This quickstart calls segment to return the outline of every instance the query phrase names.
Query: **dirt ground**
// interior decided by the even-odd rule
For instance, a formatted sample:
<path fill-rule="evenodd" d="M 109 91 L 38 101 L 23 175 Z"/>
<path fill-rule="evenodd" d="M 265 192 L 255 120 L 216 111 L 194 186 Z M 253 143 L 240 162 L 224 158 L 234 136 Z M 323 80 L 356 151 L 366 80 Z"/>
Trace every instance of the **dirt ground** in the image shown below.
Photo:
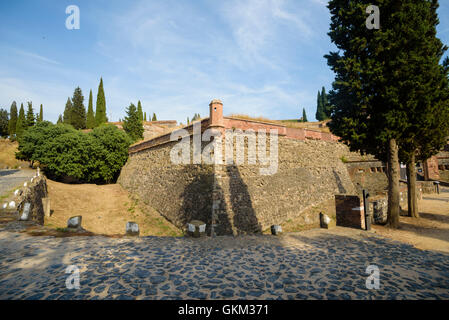
<path fill-rule="evenodd" d="M 423 195 L 423 199 L 418 201 L 420 216 L 418 219 L 402 216 L 400 218 L 400 227 L 396 231 L 385 226 L 377 225 L 372 225 L 372 230 L 376 233 L 391 239 L 411 244 L 420 249 L 427 250 L 434 250 L 446 253 L 449 253 L 449 188 L 442 187 L 440 194 Z M 335 221 L 335 200 L 331 199 L 311 208 L 306 209 L 307 214 L 318 217 L 320 212 L 325 213 Z M 319 223 L 307 226 L 301 218 L 289 220 L 281 225 L 284 232 L 297 232 L 315 228 L 319 228 Z M 269 234 L 271 230 L 265 230 L 264 233 Z"/>
<path fill-rule="evenodd" d="M 49 196 L 51 200 L 52 213 L 50 218 L 45 217 L 45 225 L 49 227 L 58 228 L 63 228 L 67 227 L 67 221 L 70 217 L 80 215 L 82 216 L 82 227 L 87 230 L 94 233 L 108 235 L 121 234 L 125 234 L 125 226 L 128 221 L 133 221 L 138 223 L 141 236 L 178 236 L 182 235 L 181 231 L 167 221 L 155 211 L 147 212 L 142 212 L 139 208 L 136 202 L 131 200 L 127 192 L 118 184 L 101 185 L 89 184 L 66 184 L 57 182 L 47 179 Z"/>
<path fill-rule="evenodd" d="M 25 168 L 29 166 L 29 162 L 24 161 L 20 161 L 16 159 L 15 158 L 15 154 L 18 150 L 18 143 L 16 142 L 12 142 L 8 139 L 4 139 L 0 138 L 0 168 L 6 168 L 6 167 L 15 169 L 19 167 Z"/>
<path fill-rule="evenodd" d="M 420 218 L 415 218 L 400 216 L 400 228 L 395 230 L 382 226 L 375 225 L 373 228 L 377 234 L 396 240 L 411 244 L 420 249 L 429 250 L 434 250 L 442 252 L 449 253 L 449 188 L 442 188 L 440 194 L 423 195 L 423 199 L 418 201 L 418 206 L 420 214 Z"/>

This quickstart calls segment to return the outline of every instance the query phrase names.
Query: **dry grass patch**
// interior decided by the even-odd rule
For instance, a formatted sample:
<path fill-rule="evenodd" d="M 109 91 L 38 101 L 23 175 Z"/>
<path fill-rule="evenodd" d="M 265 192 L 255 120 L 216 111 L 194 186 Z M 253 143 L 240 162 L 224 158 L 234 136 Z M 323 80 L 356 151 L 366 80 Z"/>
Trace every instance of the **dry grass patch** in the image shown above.
<path fill-rule="evenodd" d="M 66 184 L 57 182 L 47 179 L 49 196 L 51 200 L 52 216 L 45 219 L 45 225 L 52 228 L 66 228 L 68 219 L 73 216 L 82 215 L 82 227 L 86 230 L 93 233 L 112 236 L 125 234 L 125 227 L 127 222 L 132 221 L 138 223 L 141 236 L 182 236 L 182 232 L 166 220 L 154 210 L 150 209 L 142 210 L 139 206 L 137 202 L 131 199 L 127 191 L 122 188 L 119 184 L 99 185 L 91 184 Z"/>
<path fill-rule="evenodd" d="M 29 166 L 29 162 L 24 161 L 20 161 L 15 158 L 15 154 L 18 150 L 18 142 L 13 142 L 8 139 L 0 139 L 0 168 L 8 167 L 11 168 L 17 168 L 20 166 L 24 168 L 28 166 Z"/>

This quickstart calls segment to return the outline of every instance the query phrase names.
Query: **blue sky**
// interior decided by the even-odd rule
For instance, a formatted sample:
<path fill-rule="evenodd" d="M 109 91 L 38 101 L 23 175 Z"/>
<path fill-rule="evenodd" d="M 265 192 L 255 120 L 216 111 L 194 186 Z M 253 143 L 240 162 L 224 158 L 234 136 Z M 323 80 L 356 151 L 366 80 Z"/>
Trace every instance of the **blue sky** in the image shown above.
<path fill-rule="evenodd" d="M 81 1 L 0 1 L 0 107 L 8 109 L 14 99 L 19 105 L 31 100 L 36 111 L 40 104 L 44 104 L 44 118 L 54 122 L 63 111 L 67 97 L 72 96 L 75 87 L 80 86 L 84 94 L 86 107 L 89 92 L 92 88 L 95 103 L 99 80 L 103 76 L 109 120 L 116 121 L 124 116 L 126 107 L 140 99 L 147 114 L 156 112 L 158 119 L 173 119 L 184 122 L 196 112 L 208 116 L 208 103 L 215 98 L 223 100 L 225 114 L 240 113 L 277 119 L 300 118 L 304 106 L 310 121 L 315 119 L 317 91 L 324 85 L 329 91 L 334 77 L 322 55 L 335 49 L 327 35 L 330 19 L 325 0 L 176 0 L 113 1 L 109 0 Z M 449 0 L 440 0 L 438 35 L 445 44 L 449 44 Z M 68 30 L 65 26 L 67 5 L 76 4 L 80 10 L 80 30 Z"/>

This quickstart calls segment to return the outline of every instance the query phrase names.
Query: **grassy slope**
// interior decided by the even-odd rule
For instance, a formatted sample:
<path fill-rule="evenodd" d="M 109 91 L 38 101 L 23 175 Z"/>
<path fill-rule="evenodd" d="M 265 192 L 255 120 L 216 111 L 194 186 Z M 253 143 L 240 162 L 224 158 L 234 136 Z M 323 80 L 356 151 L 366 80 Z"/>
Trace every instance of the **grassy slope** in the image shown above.
<path fill-rule="evenodd" d="M 17 168 L 20 166 L 23 168 L 28 166 L 29 164 L 28 162 L 15 159 L 15 152 L 17 152 L 18 144 L 17 142 L 12 142 L 8 139 L 1 139 L 0 137 L 0 169 L 2 169 L 6 167 L 6 166 L 10 168 Z"/>
<path fill-rule="evenodd" d="M 126 191 L 118 184 L 101 185 L 89 184 L 66 184 L 53 181 L 47 179 L 49 195 L 53 212 L 51 217 L 45 219 L 45 225 L 54 228 L 63 228 L 67 226 L 67 220 L 73 216 L 80 215 L 83 217 L 82 224 L 83 228 L 94 233 L 112 235 L 125 233 L 125 226 L 128 221 L 133 221 L 139 224 L 140 236 L 181 236 L 182 232 L 166 220 L 158 213 L 154 210 L 141 210 L 136 202 L 131 199 Z"/>

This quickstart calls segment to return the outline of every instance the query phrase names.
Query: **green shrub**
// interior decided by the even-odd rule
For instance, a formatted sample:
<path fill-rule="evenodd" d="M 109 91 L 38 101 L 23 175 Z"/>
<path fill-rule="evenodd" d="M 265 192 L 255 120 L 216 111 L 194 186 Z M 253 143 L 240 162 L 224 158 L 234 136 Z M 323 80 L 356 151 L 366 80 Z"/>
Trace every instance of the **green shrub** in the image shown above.
<path fill-rule="evenodd" d="M 76 130 L 69 125 L 63 124 L 54 125 L 49 122 L 43 122 L 27 130 L 19 141 L 19 150 L 15 158 L 31 161 L 39 161 L 48 176 L 53 179 L 66 181 L 77 182 L 109 183 L 116 180 L 122 167 L 126 162 L 128 155 L 128 148 L 132 140 L 122 131 L 112 125 L 103 125 L 88 133 Z"/>
<path fill-rule="evenodd" d="M 122 167 L 126 162 L 128 157 L 128 148 L 132 141 L 130 137 L 124 132 L 118 129 L 116 126 L 104 124 L 92 130 L 89 134 L 94 139 L 101 149 L 96 155 L 95 159 L 98 176 L 105 181 L 112 181 L 117 179 Z"/>

